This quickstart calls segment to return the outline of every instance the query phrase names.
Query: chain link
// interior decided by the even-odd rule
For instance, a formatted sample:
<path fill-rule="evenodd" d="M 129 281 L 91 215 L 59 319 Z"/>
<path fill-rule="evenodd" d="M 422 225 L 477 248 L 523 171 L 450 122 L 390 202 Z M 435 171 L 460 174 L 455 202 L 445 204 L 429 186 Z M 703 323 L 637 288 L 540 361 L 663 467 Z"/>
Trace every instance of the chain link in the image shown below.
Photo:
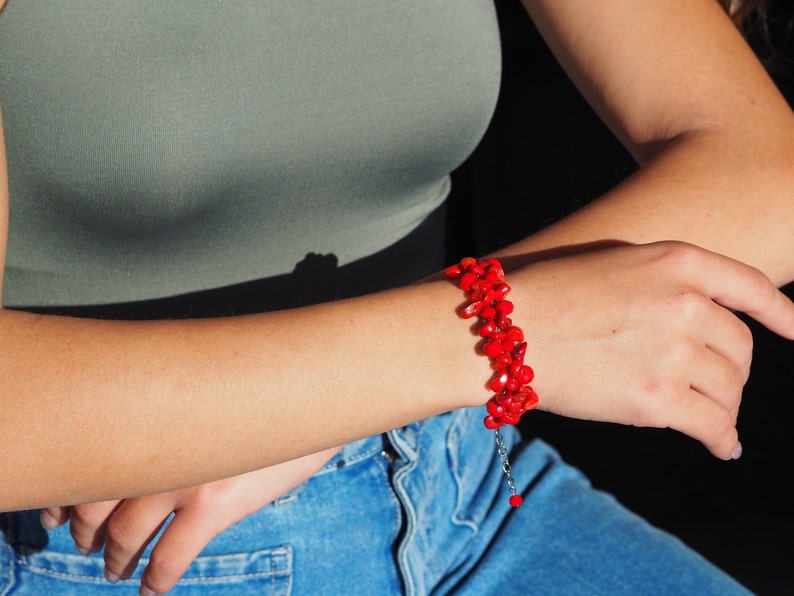
<path fill-rule="evenodd" d="M 508 456 L 508 452 L 499 429 L 495 429 L 495 437 L 497 448 L 497 454 L 507 481 L 508 488 L 511 496 L 516 494 L 516 490 L 513 477 L 511 473 L 512 471 Z"/>

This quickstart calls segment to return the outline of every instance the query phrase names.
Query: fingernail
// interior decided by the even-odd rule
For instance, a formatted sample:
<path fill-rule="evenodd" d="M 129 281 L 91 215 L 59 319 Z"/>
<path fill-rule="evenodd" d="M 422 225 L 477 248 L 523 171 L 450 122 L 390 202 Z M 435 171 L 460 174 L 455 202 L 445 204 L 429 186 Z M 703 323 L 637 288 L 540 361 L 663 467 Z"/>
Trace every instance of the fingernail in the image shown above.
<path fill-rule="evenodd" d="M 139 591 L 139 596 L 160 596 L 155 592 L 147 587 L 142 585 Z"/>
<path fill-rule="evenodd" d="M 120 576 L 110 571 L 106 568 L 104 570 L 104 575 L 106 579 L 109 583 L 113 584 L 117 583 L 120 579 Z"/>
<path fill-rule="evenodd" d="M 82 555 L 87 556 L 91 554 L 91 550 L 82 547 L 76 546 L 76 550 Z"/>
<path fill-rule="evenodd" d="M 737 442 L 736 446 L 731 456 L 731 460 L 736 460 L 740 458 L 743 452 L 743 448 L 741 443 Z"/>
<path fill-rule="evenodd" d="M 48 531 L 54 529 L 58 524 L 57 520 L 50 514 L 46 511 L 42 509 L 40 516 L 40 522 L 43 528 Z"/>

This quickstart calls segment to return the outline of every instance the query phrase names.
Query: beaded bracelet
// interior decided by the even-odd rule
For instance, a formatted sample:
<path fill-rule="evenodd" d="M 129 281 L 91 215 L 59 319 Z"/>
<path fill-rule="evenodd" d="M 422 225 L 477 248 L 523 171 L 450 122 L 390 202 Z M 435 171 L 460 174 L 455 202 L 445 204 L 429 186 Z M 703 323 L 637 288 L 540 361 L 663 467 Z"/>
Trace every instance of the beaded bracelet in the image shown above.
<path fill-rule="evenodd" d="M 516 492 L 506 448 L 499 428 L 505 424 L 515 425 L 525 412 L 538 406 L 538 397 L 530 385 L 534 377 L 533 369 L 524 363 L 527 347 L 522 330 L 513 324 L 509 316 L 513 311 L 513 303 L 505 299 L 511 288 L 505 281 L 504 271 L 498 259 L 490 258 L 478 261 L 472 258 L 463 258 L 460 263 L 445 269 L 447 279 L 457 280 L 460 288 L 466 293 L 467 301 L 460 310 L 460 314 L 465 320 L 479 315 L 478 335 L 485 340 L 481 347 L 482 353 L 490 358 L 494 373 L 487 385 L 494 394 L 487 403 L 487 415 L 484 419 L 484 426 L 496 432 L 497 454 L 507 479 L 510 495 L 509 502 L 511 506 L 518 507 L 524 499 Z"/>

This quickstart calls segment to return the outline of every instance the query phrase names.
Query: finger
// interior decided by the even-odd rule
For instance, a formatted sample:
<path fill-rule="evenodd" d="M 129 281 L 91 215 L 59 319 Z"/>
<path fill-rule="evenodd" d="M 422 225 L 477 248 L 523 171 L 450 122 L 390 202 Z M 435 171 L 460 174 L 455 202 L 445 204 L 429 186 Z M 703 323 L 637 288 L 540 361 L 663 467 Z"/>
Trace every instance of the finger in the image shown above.
<path fill-rule="evenodd" d="M 729 309 L 743 312 L 774 332 L 789 339 L 794 339 L 794 304 L 781 292 L 774 285 L 760 270 L 725 256 L 706 251 L 698 252 L 705 261 L 700 263 L 698 258 L 691 260 L 689 266 L 698 268 L 692 272 L 698 275 L 693 278 L 702 280 L 704 290 L 717 303 Z"/>
<path fill-rule="evenodd" d="M 678 407 L 668 409 L 669 419 L 667 426 L 684 433 L 700 441 L 715 456 L 724 460 L 732 459 L 739 443 L 734 418 L 731 412 L 718 403 L 695 390 L 691 389 L 682 399 Z"/>
<path fill-rule="evenodd" d="M 743 371 L 739 370 L 734 364 L 722 356 L 707 348 L 703 348 L 697 360 L 693 360 L 690 376 L 692 389 L 714 401 L 730 413 L 735 425 L 746 377 Z"/>
<path fill-rule="evenodd" d="M 217 533 L 216 526 L 208 523 L 204 511 L 185 508 L 177 513 L 153 549 L 142 578 L 142 585 L 156 594 L 163 594 L 172 589 L 194 560 Z"/>
<path fill-rule="evenodd" d="M 88 504 L 77 505 L 70 508 L 70 531 L 76 547 L 81 554 L 87 554 L 101 551 L 105 538 L 105 526 L 121 501 L 113 500 Z"/>
<path fill-rule="evenodd" d="M 704 334 L 706 347 L 724 358 L 742 374 L 742 383 L 746 383 L 749 377 L 753 351 L 753 338 L 749 327 L 731 312 L 722 307 L 715 307 L 709 318 L 704 321 Z"/>
<path fill-rule="evenodd" d="M 108 581 L 114 583 L 121 579 L 128 579 L 135 570 L 142 554 L 148 545 L 155 537 L 173 511 L 173 498 L 165 494 L 128 500 L 123 503 L 107 526 L 104 557 L 105 563 L 105 575 Z"/>
<path fill-rule="evenodd" d="M 40 514 L 40 522 L 43 528 L 49 531 L 64 524 L 69 520 L 71 507 L 51 507 L 42 510 Z"/>

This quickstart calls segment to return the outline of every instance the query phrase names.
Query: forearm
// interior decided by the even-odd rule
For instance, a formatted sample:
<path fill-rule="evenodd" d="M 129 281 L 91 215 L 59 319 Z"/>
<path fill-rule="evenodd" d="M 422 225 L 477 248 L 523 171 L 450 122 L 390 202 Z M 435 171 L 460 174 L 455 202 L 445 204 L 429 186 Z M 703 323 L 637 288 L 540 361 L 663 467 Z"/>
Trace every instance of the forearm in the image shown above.
<path fill-rule="evenodd" d="M 163 491 L 245 472 L 311 453 L 462 406 L 483 403 L 488 397 L 482 378 L 484 363 L 474 350 L 467 324 L 454 313 L 461 293 L 447 282 L 433 282 L 377 295 L 289 311 L 245 317 L 191 321 L 134 322 L 96 321 L 0 311 L 0 336 L 4 344 L 0 361 L 0 395 L 3 489 L 0 493 L 0 510 L 108 499 Z"/>
<path fill-rule="evenodd" d="M 789 157 L 794 153 L 794 128 L 789 117 L 774 138 L 770 135 L 756 142 L 750 137 L 733 136 L 718 131 L 695 133 L 677 139 L 627 181 L 581 210 L 534 235 L 504 250 L 500 254 L 536 253 L 540 256 L 564 253 L 579 245 L 607 241 L 638 243 L 672 239 L 693 243 L 748 263 L 761 269 L 779 286 L 794 280 L 794 202 L 794 165 Z"/>

